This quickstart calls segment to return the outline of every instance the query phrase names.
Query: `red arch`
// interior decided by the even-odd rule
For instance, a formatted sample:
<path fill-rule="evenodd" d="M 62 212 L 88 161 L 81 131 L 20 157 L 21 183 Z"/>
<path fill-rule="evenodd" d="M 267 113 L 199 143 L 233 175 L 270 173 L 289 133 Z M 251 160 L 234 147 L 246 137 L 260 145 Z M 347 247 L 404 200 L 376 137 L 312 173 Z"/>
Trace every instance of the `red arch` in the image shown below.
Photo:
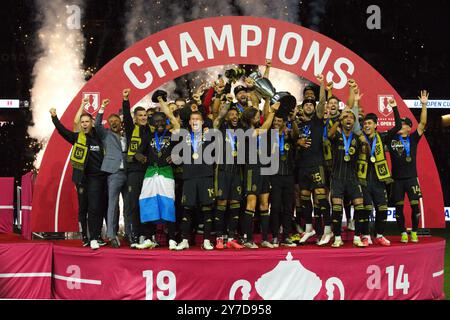
<path fill-rule="evenodd" d="M 417 122 L 396 91 L 376 70 L 354 53 L 333 40 L 313 31 L 294 24 L 266 18 L 246 17 L 218 17 L 189 22 L 166 29 L 143 40 L 124 51 L 105 66 L 85 85 L 70 104 L 61 119 L 63 124 L 70 128 L 83 92 L 99 92 L 101 99 L 108 97 L 111 101 L 110 113 L 121 107 L 121 93 L 123 88 L 132 87 L 132 101 L 137 102 L 149 92 L 157 88 L 166 82 L 193 71 L 217 65 L 234 64 L 264 64 L 271 32 L 275 30 L 272 63 L 273 67 L 285 70 L 316 82 L 313 63 L 303 71 L 302 66 L 312 47 L 318 49 L 322 58 L 326 52 L 329 56 L 322 72 L 326 75 L 330 71 L 334 73 L 333 80 L 337 83 L 341 78 L 351 77 L 355 79 L 364 93 L 363 103 L 365 112 L 376 112 L 380 118 L 384 117 L 378 109 L 378 95 L 392 94 L 399 103 L 400 115 L 411 117 L 416 128 Z M 32 228 L 33 232 L 56 232 L 77 231 L 76 199 L 71 178 L 70 164 L 64 173 L 70 147 L 58 134 L 54 133 L 50 140 L 45 153 L 37 180 L 33 201 Z M 439 176 L 427 140 L 422 139 L 418 152 L 418 172 L 424 198 L 425 227 L 444 228 L 443 201 Z M 211 27 L 219 37 L 225 24 L 232 29 L 235 56 L 231 56 L 227 46 L 220 53 L 216 48 L 214 58 L 208 59 L 204 37 L 204 27 Z M 162 53 L 159 43 L 162 39 L 166 42 L 178 67 L 174 72 L 166 61 L 161 65 L 167 75 L 159 77 L 146 52 L 146 48 L 152 47 L 157 55 Z M 134 56 L 141 59 L 145 63 L 141 66 L 134 65 L 132 69 L 141 81 L 145 80 L 144 73 L 149 70 L 154 78 L 152 84 L 144 89 L 136 89 L 126 75 L 123 68 L 125 61 Z M 180 35 L 185 32 L 189 34 L 204 59 L 201 63 L 194 58 L 188 59 L 188 65 L 183 67 L 181 62 Z M 246 43 L 241 40 L 243 24 L 261 30 L 261 45 L 248 47 L 247 56 L 241 56 L 241 46 Z M 294 57 L 302 39 L 303 43 L 298 62 L 289 66 L 288 61 L 280 59 L 278 52 L 284 35 L 287 46 L 284 56 L 288 59 Z M 341 75 L 336 72 L 335 62 L 347 60 L 354 66 L 354 70 L 345 65 L 341 68 Z M 345 101 L 347 94 L 347 88 L 333 90 L 337 96 Z M 255 32 L 249 31 L 248 42 L 255 39 Z M 382 123 L 380 130 L 387 128 Z"/>

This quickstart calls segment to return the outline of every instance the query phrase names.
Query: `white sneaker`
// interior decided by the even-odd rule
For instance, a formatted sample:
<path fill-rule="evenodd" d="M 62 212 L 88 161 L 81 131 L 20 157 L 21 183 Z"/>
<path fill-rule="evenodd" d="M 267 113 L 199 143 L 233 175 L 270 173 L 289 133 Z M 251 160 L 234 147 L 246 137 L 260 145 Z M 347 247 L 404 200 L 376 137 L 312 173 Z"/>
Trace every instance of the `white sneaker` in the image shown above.
<path fill-rule="evenodd" d="M 341 236 L 336 236 L 334 241 L 332 245 L 332 247 L 333 247 L 337 248 L 342 246 L 344 245 L 344 241 L 343 243 Z"/>
<path fill-rule="evenodd" d="M 142 244 L 140 244 L 136 245 L 136 248 L 139 249 L 152 249 L 156 246 L 155 245 L 150 239 L 145 239 L 147 240 L 144 240 Z"/>
<path fill-rule="evenodd" d="M 355 231 L 355 223 L 354 219 L 351 219 L 347 226 L 348 230 Z"/>
<path fill-rule="evenodd" d="M 329 233 L 325 233 L 327 234 L 322 235 L 321 239 L 318 241 L 317 245 L 322 246 L 328 244 L 331 240 L 333 236 L 333 233 L 331 232 Z"/>
<path fill-rule="evenodd" d="M 305 244 L 308 239 L 316 234 L 315 230 L 310 231 L 312 232 L 305 232 L 299 242 L 301 244 Z"/>
<path fill-rule="evenodd" d="M 253 249 L 258 249 L 259 247 L 253 242 L 245 242 L 244 245 L 246 248 Z"/>
<path fill-rule="evenodd" d="M 206 238 L 203 242 L 202 248 L 206 250 L 213 250 L 214 248 L 210 242 L 211 241 L 207 239 Z"/>
<path fill-rule="evenodd" d="M 176 241 L 173 240 L 169 240 L 169 250 L 176 250 L 177 246 L 177 245 Z"/>
<path fill-rule="evenodd" d="M 97 240 L 91 240 L 90 243 L 90 247 L 92 250 L 96 250 L 100 248 L 99 244 Z"/>
<path fill-rule="evenodd" d="M 274 245 L 272 244 L 268 241 L 264 241 L 261 243 L 261 247 L 270 248 L 274 248 Z"/>
<path fill-rule="evenodd" d="M 175 250 L 180 251 L 180 250 L 189 249 L 189 244 L 187 239 L 184 239 L 176 246 Z"/>

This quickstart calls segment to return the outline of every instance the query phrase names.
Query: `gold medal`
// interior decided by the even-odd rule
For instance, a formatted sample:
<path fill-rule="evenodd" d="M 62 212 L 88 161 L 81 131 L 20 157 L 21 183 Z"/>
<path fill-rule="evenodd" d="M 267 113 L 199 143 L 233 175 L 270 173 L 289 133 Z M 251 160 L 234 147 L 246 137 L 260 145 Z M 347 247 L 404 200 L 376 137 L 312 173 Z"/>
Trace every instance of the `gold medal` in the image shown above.
<path fill-rule="evenodd" d="M 284 149 L 287 151 L 291 150 L 290 149 L 290 144 L 286 143 L 284 146 Z"/>
<path fill-rule="evenodd" d="M 349 155 L 345 155 L 344 158 L 344 160 L 347 162 L 351 160 L 349 159 L 351 159 Z"/>
<path fill-rule="evenodd" d="M 407 162 L 411 162 L 412 160 L 413 159 L 409 156 L 407 156 L 406 159 Z"/>
<path fill-rule="evenodd" d="M 352 155 L 354 154 L 356 150 L 355 149 L 354 147 L 350 147 L 349 150 L 349 154 Z"/>
<path fill-rule="evenodd" d="M 376 160 L 375 156 L 371 156 L 370 159 L 371 162 L 374 163 L 376 162 Z"/>
<path fill-rule="evenodd" d="M 199 154 L 197 153 L 193 153 L 192 156 L 193 159 L 196 160 L 199 158 Z"/>

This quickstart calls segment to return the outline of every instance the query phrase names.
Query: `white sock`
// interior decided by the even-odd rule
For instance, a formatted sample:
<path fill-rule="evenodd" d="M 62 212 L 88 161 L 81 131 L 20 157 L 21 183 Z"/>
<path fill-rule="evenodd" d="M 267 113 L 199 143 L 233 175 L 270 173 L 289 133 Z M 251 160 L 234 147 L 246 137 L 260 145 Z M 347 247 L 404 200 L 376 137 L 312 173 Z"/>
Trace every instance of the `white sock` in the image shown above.
<path fill-rule="evenodd" d="M 354 236 L 353 241 L 360 240 L 360 237 L 358 236 Z"/>
<path fill-rule="evenodd" d="M 377 234 L 376 238 L 377 237 L 378 238 L 382 238 L 384 236 L 381 234 Z"/>
<path fill-rule="evenodd" d="M 331 232 L 331 226 L 325 226 L 324 229 L 324 234 L 332 233 Z"/>
<path fill-rule="evenodd" d="M 312 224 L 306 224 L 305 232 L 312 232 L 313 228 L 312 229 Z"/>

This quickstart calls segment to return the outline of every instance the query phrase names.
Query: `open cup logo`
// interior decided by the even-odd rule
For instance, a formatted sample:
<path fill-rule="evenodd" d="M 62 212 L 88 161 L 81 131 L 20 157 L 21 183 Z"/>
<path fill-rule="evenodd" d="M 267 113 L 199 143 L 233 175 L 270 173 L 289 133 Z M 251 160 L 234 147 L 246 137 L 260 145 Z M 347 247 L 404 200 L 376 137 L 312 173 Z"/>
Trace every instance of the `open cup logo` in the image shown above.
<path fill-rule="evenodd" d="M 259 296 L 266 300 L 312 300 L 318 295 L 322 288 L 323 282 L 318 275 L 304 267 L 299 260 L 293 260 L 292 252 L 287 253 L 286 260 L 280 261 L 276 267 L 269 272 L 264 274 L 256 281 L 254 286 Z M 339 299 L 343 301 L 345 294 L 345 290 L 342 281 L 336 277 L 331 277 L 326 281 L 325 286 L 327 293 L 328 300 L 332 300 L 336 298 L 335 290 L 338 289 L 339 295 Z M 247 300 L 249 299 L 252 287 L 249 281 L 243 279 L 239 279 L 232 284 L 229 295 L 230 300 L 234 300 L 239 287 L 241 289 L 242 299 Z"/>

